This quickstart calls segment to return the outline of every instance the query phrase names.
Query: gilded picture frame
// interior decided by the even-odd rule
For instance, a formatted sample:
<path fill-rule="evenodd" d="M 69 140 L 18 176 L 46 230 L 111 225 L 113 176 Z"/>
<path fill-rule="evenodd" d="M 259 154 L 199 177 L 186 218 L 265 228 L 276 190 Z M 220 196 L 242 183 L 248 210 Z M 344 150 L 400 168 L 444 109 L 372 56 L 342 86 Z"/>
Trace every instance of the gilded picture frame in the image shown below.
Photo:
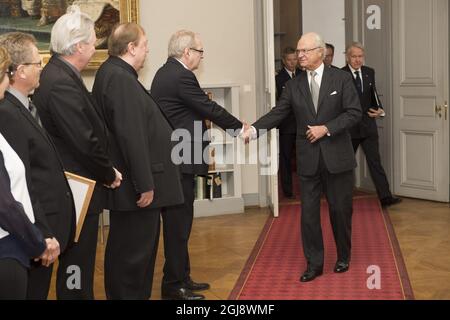
<path fill-rule="evenodd" d="M 77 4 L 81 11 L 87 13 L 96 23 L 96 31 L 98 40 L 97 47 L 97 51 L 87 68 L 91 70 L 96 69 L 107 59 L 107 38 L 112 28 L 116 23 L 123 22 L 139 22 L 139 0 L 100 0 L 96 1 L 84 0 L 60 0 L 56 1 L 18 0 L 0 0 L 0 34 L 17 31 L 33 34 L 36 38 L 38 47 L 44 63 L 47 63 L 50 58 L 49 46 L 51 30 L 55 21 L 64 13 L 69 5 Z"/>

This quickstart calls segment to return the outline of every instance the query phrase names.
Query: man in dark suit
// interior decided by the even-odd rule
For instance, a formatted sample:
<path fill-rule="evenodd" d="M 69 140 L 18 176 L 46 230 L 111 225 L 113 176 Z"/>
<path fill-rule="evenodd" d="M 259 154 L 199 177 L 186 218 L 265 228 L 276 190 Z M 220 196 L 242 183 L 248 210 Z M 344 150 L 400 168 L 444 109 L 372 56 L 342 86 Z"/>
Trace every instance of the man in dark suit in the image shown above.
<path fill-rule="evenodd" d="M 333 65 L 333 64 L 335 49 L 334 45 L 330 44 L 331 43 L 326 43 L 326 51 L 324 61 L 324 65 L 327 67 L 337 68 L 337 67 Z"/>
<path fill-rule="evenodd" d="M 93 89 L 93 93 L 98 105 L 104 112 L 107 126 L 110 132 L 110 148 L 114 165 L 123 173 L 123 181 L 120 188 L 109 192 L 110 228 L 105 257 L 105 288 L 108 299 L 137 299 L 148 300 L 151 294 L 154 268 L 159 239 L 160 221 L 160 212 L 165 207 L 183 204 L 183 196 L 178 167 L 171 160 L 172 143 L 171 139 L 172 129 L 153 98 L 138 80 L 138 71 L 143 68 L 148 51 L 148 42 L 143 29 L 135 23 L 126 23 L 114 28 L 109 39 L 109 59 L 102 65 L 97 74 Z"/>
<path fill-rule="evenodd" d="M 278 126 L 279 132 L 279 142 L 280 146 L 279 157 L 279 165 L 281 185 L 285 197 L 289 198 L 293 198 L 291 161 L 295 145 L 296 129 L 296 124 L 293 112 Z M 282 58 L 283 66 L 276 76 L 276 97 L 278 101 L 281 96 L 287 82 L 295 77 L 300 75 L 301 71 L 298 67 L 298 62 L 297 55 L 294 48 L 288 47 L 283 52 Z"/>
<path fill-rule="evenodd" d="M 337 261 L 333 272 L 340 273 L 348 270 L 351 256 L 351 237 L 353 170 L 356 166 L 350 135 L 348 130 L 361 119 L 361 109 L 357 94 L 350 76 L 341 70 L 325 67 L 323 63 L 325 49 L 325 45 L 321 37 L 315 33 L 309 33 L 302 36 L 297 47 L 300 64 L 306 71 L 294 80 L 288 82 L 282 96 L 275 107 L 267 114 L 254 123 L 252 128 L 246 130 L 242 137 L 245 139 L 257 137 L 260 129 L 268 130 L 278 125 L 293 110 L 297 125 L 297 161 L 301 195 L 301 230 L 303 249 L 308 265 L 307 269 L 299 280 L 303 282 L 311 281 L 323 273 L 324 251 L 320 218 L 320 199 L 323 188 L 329 205 L 330 217 L 337 249 Z"/>
<path fill-rule="evenodd" d="M 386 116 L 380 101 L 376 90 L 375 79 L 375 73 L 374 69 L 364 66 L 365 51 L 363 46 L 358 43 L 353 43 L 346 50 L 347 65 L 342 70 L 349 72 L 353 77 L 354 83 L 358 93 L 363 112 L 362 121 L 350 130 L 355 154 L 360 144 L 362 146 L 373 182 L 375 186 L 380 201 L 383 206 L 389 206 L 400 202 L 401 199 L 393 196 L 390 190 L 388 181 L 384 170 L 381 163 L 381 158 L 379 150 L 379 141 L 376 119 Z"/>
<path fill-rule="evenodd" d="M 63 165 L 53 143 L 45 131 L 40 125 L 33 106 L 28 99 L 28 95 L 34 91 L 39 85 L 39 78 L 41 71 L 41 60 L 34 36 L 18 32 L 4 34 L 0 38 L 0 45 L 6 48 L 11 55 L 13 67 L 10 87 L 5 94 L 5 98 L 0 104 L 0 131 L 19 156 L 24 164 L 31 184 L 29 189 L 33 200 L 33 208 L 36 213 L 36 224 L 40 229 L 49 244 L 56 248 L 50 253 L 51 259 L 45 258 L 30 271 L 29 281 L 31 290 L 36 290 L 40 292 L 48 292 L 51 278 L 52 267 L 48 268 L 59 255 L 59 251 L 64 252 L 69 244 L 73 241 L 75 229 L 75 215 L 72 194 L 64 173 Z"/>
<path fill-rule="evenodd" d="M 235 136 L 243 126 L 241 122 L 216 103 L 210 100 L 201 88 L 193 71 L 197 69 L 203 57 L 203 47 L 199 36 L 190 31 L 182 30 L 175 33 L 171 38 L 169 44 L 169 57 L 167 61 L 157 72 L 151 86 L 151 93 L 161 107 L 163 112 L 175 130 L 180 129 L 187 130 L 190 134 L 188 141 L 183 141 L 185 154 L 181 166 L 183 191 L 185 201 L 183 205 L 168 209 L 163 212 L 164 244 L 166 257 L 162 287 L 162 299 L 204 299 L 203 295 L 197 294 L 192 291 L 207 290 L 210 284 L 204 283 L 197 283 L 192 280 L 190 274 L 190 265 L 188 249 L 188 242 L 193 222 L 194 180 L 195 175 L 207 175 L 208 167 L 203 158 L 204 150 L 209 144 L 203 138 L 206 130 L 205 119 L 209 119 L 217 125 L 224 129 L 232 129 Z"/>
<path fill-rule="evenodd" d="M 94 101 L 87 90 L 82 80 L 80 73 L 87 65 L 95 52 L 95 38 L 94 23 L 87 15 L 76 11 L 70 12 L 59 18 L 52 29 L 51 44 L 53 55 L 41 73 L 41 85 L 35 93 L 33 100 L 38 110 L 42 124 L 52 139 L 60 155 L 66 171 L 97 181 L 78 242 L 65 253 L 60 259 L 60 266 L 58 270 L 58 276 L 61 280 L 57 286 L 57 299 L 93 299 L 93 280 L 98 231 L 99 214 L 105 207 L 105 191 L 104 184 L 113 188 L 120 186 L 121 175 L 113 166 L 108 156 L 108 145 L 106 128 L 102 119 L 102 114 L 96 110 Z M 69 278 L 74 275 L 71 266 L 77 266 L 81 286 L 67 286 Z M 80 27 L 74 31 L 72 27 L 76 25 Z M 46 298 L 38 295 L 38 298 Z"/>

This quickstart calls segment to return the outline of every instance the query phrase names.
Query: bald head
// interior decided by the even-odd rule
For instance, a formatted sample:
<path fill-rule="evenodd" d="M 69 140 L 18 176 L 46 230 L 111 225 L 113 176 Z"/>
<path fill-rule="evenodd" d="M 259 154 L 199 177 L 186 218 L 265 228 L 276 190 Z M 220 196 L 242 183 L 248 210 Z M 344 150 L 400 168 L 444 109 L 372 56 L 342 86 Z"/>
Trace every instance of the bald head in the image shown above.
<path fill-rule="evenodd" d="M 299 62 L 302 68 L 311 71 L 316 70 L 323 62 L 325 55 L 325 43 L 322 38 L 318 33 L 311 32 L 303 35 L 300 39 L 297 46 L 297 50 Z"/>

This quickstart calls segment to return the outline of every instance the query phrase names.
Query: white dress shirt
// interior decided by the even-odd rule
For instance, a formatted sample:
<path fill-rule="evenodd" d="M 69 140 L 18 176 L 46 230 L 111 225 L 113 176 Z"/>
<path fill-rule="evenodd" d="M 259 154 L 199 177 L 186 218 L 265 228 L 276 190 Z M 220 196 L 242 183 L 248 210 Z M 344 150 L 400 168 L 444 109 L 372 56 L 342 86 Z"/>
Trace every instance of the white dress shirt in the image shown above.
<path fill-rule="evenodd" d="M 32 207 L 31 200 L 29 194 L 26 180 L 26 176 L 24 164 L 20 158 L 1 134 L 0 135 L 0 149 L 3 155 L 5 167 L 8 173 L 10 180 L 11 188 L 11 192 L 13 196 L 16 201 L 21 203 L 23 207 L 26 214 L 32 223 L 35 223 L 34 212 Z M 0 240 L 10 234 L 4 230 L 0 228 Z"/>
<path fill-rule="evenodd" d="M 319 87 L 320 89 L 321 85 L 322 79 L 323 78 L 324 68 L 325 67 L 323 63 L 315 70 L 307 70 L 307 74 L 309 87 L 311 86 L 311 72 L 314 71 L 318 74 L 315 76 L 315 80 Z"/>

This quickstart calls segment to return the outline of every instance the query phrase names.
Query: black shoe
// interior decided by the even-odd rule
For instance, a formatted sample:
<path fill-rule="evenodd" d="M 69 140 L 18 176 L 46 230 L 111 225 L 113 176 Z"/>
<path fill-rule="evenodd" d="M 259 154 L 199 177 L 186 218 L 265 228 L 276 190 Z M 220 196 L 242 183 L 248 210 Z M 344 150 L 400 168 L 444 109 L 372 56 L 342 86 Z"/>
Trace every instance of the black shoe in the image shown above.
<path fill-rule="evenodd" d="M 402 200 L 401 198 L 395 197 L 387 197 L 389 198 L 384 198 L 380 200 L 382 206 L 384 207 L 389 206 L 400 203 Z"/>
<path fill-rule="evenodd" d="M 341 261 L 337 261 L 334 268 L 334 272 L 337 273 L 343 273 L 348 271 L 349 269 L 349 263 Z"/>
<path fill-rule="evenodd" d="M 321 269 L 315 269 L 317 270 L 310 269 L 308 268 L 301 277 L 300 280 L 300 282 L 308 282 L 313 280 L 317 277 L 323 274 L 323 268 Z"/>
<path fill-rule="evenodd" d="M 197 294 L 186 288 L 180 288 L 178 289 L 166 290 L 162 289 L 162 294 L 161 296 L 163 300 L 201 300 L 205 299 L 205 295 Z"/>
<path fill-rule="evenodd" d="M 189 281 L 185 281 L 185 283 L 184 287 L 192 291 L 201 291 L 210 289 L 210 285 L 207 283 L 197 283 L 192 280 L 192 279 L 187 280 Z"/>

